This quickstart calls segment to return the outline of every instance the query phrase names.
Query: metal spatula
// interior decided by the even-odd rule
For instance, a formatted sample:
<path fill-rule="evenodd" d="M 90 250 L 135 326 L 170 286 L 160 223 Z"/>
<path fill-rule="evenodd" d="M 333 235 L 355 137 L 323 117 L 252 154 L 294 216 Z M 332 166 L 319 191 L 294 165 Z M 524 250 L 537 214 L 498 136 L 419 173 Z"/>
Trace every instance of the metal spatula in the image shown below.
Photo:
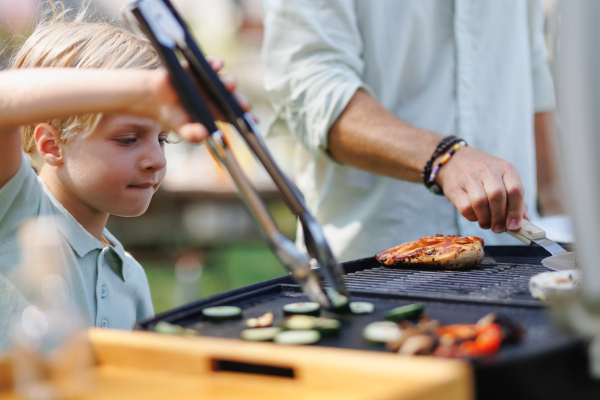
<path fill-rule="evenodd" d="M 551 254 L 553 255 L 542 260 L 542 264 L 548 268 L 555 270 L 560 270 L 575 269 L 576 259 L 575 253 L 569 252 L 559 245 L 546 237 L 546 233 L 544 230 L 527 220 L 523 219 L 521 225 L 521 229 L 517 232 L 506 231 L 510 234 L 529 246 L 532 242 L 541 246 Z"/>

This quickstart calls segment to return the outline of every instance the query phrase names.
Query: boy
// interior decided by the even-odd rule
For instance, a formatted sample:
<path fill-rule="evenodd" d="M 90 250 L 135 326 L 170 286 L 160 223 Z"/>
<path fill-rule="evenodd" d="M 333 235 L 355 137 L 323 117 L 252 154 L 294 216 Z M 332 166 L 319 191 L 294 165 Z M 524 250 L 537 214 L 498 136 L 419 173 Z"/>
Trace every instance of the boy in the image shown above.
<path fill-rule="evenodd" d="M 7 345 L 8 319 L 27 305 L 27 299 L 4 290 L 18 288 L 17 269 L 20 258 L 15 232 L 25 219 L 40 215 L 53 215 L 58 222 L 58 233 L 64 245 L 65 275 L 71 296 L 75 301 L 87 325 L 108 328 L 132 329 L 136 320 L 154 315 L 144 270 L 104 227 L 109 215 L 137 216 L 145 212 L 153 195 L 164 177 L 166 164 L 163 149 L 171 130 L 190 142 L 200 142 L 209 132 L 201 125 L 190 121 L 170 83 L 167 73 L 159 68 L 158 56 L 147 40 L 104 23 L 65 22 L 64 14 L 39 26 L 15 56 L 12 71 L 0 72 L 0 180 L 0 331 L 0 348 Z M 235 91 L 235 85 L 231 80 L 223 79 L 229 91 Z M 218 71 L 223 65 L 219 60 L 211 60 L 212 67 Z M 248 103 L 241 98 L 244 108 L 249 109 Z"/>

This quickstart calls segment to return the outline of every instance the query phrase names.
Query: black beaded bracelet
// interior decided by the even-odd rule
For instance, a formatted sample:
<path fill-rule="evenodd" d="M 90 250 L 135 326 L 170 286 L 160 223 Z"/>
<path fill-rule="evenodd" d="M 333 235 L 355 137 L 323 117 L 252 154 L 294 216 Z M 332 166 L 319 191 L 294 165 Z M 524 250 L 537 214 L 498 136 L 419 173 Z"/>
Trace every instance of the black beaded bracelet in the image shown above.
<path fill-rule="evenodd" d="M 427 186 L 428 181 L 432 171 L 434 160 L 450 150 L 454 145 L 462 141 L 463 140 L 455 136 L 447 136 L 440 141 L 435 150 L 430 158 L 427 162 L 421 173 L 423 182 L 423 184 Z"/>

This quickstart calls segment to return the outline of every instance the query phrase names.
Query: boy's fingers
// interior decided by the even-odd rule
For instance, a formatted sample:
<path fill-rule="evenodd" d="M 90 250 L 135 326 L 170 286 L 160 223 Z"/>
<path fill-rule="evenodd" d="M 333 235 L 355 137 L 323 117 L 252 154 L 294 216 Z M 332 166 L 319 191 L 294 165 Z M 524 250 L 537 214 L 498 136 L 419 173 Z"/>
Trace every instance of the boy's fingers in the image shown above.
<path fill-rule="evenodd" d="M 211 66 L 215 72 L 219 72 L 224 66 L 224 61 L 222 58 L 215 56 L 207 56 L 206 59 Z"/>
<path fill-rule="evenodd" d="M 202 141 L 208 137 L 209 133 L 205 126 L 199 123 L 188 123 L 181 126 L 178 131 L 179 136 L 188 141 L 194 143 Z"/>
<path fill-rule="evenodd" d="M 230 75 L 221 75 L 220 78 L 221 81 L 227 90 L 228 91 L 232 93 L 236 90 L 237 84 L 237 83 L 234 77 Z"/>
<path fill-rule="evenodd" d="M 251 109 L 251 104 L 249 100 L 248 100 L 246 96 L 239 92 L 234 92 L 234 96 L 243 110 L 247 112 Z"/>

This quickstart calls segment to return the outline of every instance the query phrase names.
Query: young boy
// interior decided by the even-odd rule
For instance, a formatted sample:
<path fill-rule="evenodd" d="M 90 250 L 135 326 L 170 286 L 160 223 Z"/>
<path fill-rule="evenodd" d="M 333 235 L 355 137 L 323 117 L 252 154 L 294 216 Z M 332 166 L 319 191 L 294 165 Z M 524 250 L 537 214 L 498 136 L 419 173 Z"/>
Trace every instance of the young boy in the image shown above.
<path fill-rule="evenodd" d="M 4 288 L 19 288 L 17 272 L 21 257 L 15 233 L 26 218 L 42 215 L 53 215 L 58 222 L 59 235 L 64 245 L 65 275 L 71 295 L 88 325 L 109 328 L 132 329 L 136 320 L 154 315 L 147 280 L 143 269 L 104 227 L 109 215 L 136 216 L 143 214 L 164 176 L 166 164 L 163 148 L 171 131 L 177 131 L 181 137 L 192 142 L 202 141 L 209 132 L 201 125 L 190 121 L 170 83 L 167 73 L 159 68 L 159 59 L 147 40 L 104 23 L 69 22 L 55 17 L 53 21 L 41 24 L 17 53 L 11 71 L 0 72 L 0 253 L 0 348 L 7 345 L 8 320 L 27 304 L 28 299 Z M 210 62 L 217 72 L 222 66 L 222 61 L 214 59 Z M 236 85 L 229 79 L 223 80 L 232 93 Z M 242 99 L 245 109 L 250 106 Z"/>

